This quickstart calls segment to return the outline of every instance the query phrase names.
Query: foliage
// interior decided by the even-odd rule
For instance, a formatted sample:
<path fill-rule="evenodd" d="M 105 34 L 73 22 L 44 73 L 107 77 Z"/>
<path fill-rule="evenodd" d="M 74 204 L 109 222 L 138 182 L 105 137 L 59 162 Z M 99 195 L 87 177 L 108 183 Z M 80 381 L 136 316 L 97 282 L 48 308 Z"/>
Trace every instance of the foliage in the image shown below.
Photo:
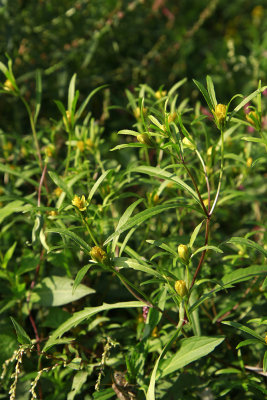
<path fill-rule="evenodd" d="M 86 2 L 42 2 L 35 17 L 39 22 L 28 32 L 21 22 L 35 12 L 34 2 L 16 3 L 22 12 L 15 15 L 6 1 L 0 9 L 14 30 L 11 41 L 19 42 L 22 31 L 29 36 L 24 45 L 27 50 L 16 55 L 11 44 L 9 56 L 1 61 L 1 108 L 5 104 L 11 106 L 2 120 L 0 168 L 2 181 L 0 192 L 1 249 L 0 284 L 0 357 L 2 368 L 0 398 L 23 399 L 135 399 L 198 399 L 203 397 L 233 399 L 263 399 L 267 396 L 264 384 L 267 367 L 265 302 L 267 285 L 265 212 L 267 135 L 266 126 L 266 87 L 260 79 L 265 61 L 260 60 L 249 82 L 233 82 L 234 73 L 221 81 L 220 66 L 204 80 L 208 67 L 199 67 L 192 83 L 164 65 L 173 58 L 168 51 L 177 33 L 171 14 L 181 18 L 187 44 L 180 48 L 182 57 L 178 64 L 200 56 L 192 51 L 206 40 L 205 15 L 199 14 L 203 4 L 197 0 L 185 19 L 177 15 L 171 3 L 166 15 L 166 2 L 126 2 L 92 2 L 91 9 Z M 156 26 L 144 47 L 148 47 L 166 31 L 163 43 L 154 49 L 157 55 L 167 54 L 160 77 L 156 75 L 157 65 L 134 63 L 129 70 L 130 59 L 137 63 L 138 41 Z M 223 10 L 221 1 L 207 4 L 212 13 L 222 13 L 222 20 L 236 10 L 236 3 Z M 117 98 L 120 84 L 124 87 L 128 106 L 113 109 L 108 98 Z M 134 31 L 146 20 L 143 32 L 128 45 L 125 39 L 127 28 Z M 116 67 L 117 59 L 112 59 L 117 37 L 122 38 L 118 46 L 125 46 L 125 52 L 117 52 L 126 63 Z M 88 31 L 96 34 L 74 45 L 74 31 L 80 38 L 85 35 L 80 20 L 88 22 Z M 197 15 L 202 24 L 189 34 L 188 23 Z M 89 63 L 92 71 L 92 83 L 83 86 Z M 249 35 L 254 36 L 257 24 L 255 10 Z M 60 50 L 64 34 L 72 46 Z M 46 55 L 43 63 L 38 58 L 43 44 Z M 165 79 L 166 87 L 156 84 L 157 79 Z M 198 44 L 192 39 L 197 32 L 201 33 Z M 38 42 L 40 31 L 44 32 L 44 43 Z M 50 31 L 48 20 L 59 29 Z M 221 31 L 215 23 L 210 32 Z M 244 14 L 239 23 L 244 24 L 247 18 Z M 106 45 L 113 34 L 112 47 Z M 88 58 L 83 56 L 90 43 Z M 62 57 L 64 51 L 69 51 L 69 58 Z M 253 51 L 262 51 L 261 43 Z M 218 56 L 223 57 L 223 50 L 217 50 Z M 132 26 L 126 21 L 134 16 Z M 77 66 L 84 60 L 84 69 Z M 126 84 L 130 72 L 134 75 Z M 33 83 L 27 92 L 28 81 Z M 192 96 L 187 96 L 193 86 Z"/>

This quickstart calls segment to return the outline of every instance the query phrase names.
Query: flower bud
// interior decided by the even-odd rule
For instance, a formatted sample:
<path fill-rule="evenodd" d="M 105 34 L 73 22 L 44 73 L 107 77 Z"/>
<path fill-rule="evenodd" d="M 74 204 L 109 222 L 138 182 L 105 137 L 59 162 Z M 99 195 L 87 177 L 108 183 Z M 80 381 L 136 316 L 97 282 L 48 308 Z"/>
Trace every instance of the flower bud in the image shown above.
<path fill-rule="evenodd" d="M 251 124 L 251 125 L 256 126 L 256 120 L 258 123 L 258 116 L 256 112 L 254 111 L 249 112 L 246 116 L 247 121 Z"/>
<path fill-rule="evenodd" d="M 10 91 L 14 91 L 14 87 L 12 83 L 8 78 L 4 83 L 3 88 L 5 89 L 3 90 Z"/>
<path fill-rule="evenodd" d="M 155 93 L 155 97 L 158 99 L 162 98 L 162 97 L 166 96 L 167 92 L 165 91 L 158 91 Z"/>
<path fill-rule="evenodd" d="M 225 121 L 226 117 L 227 109 L 226 105 L 222 104 L 217 104 L 215 107 L 214 114 L 217 121 L 219 125 L 222 125 Z"/>
<path fill-rule="evenodd" d="M 174 286 L 176 291 L 180 297 L 183 297 L 187 295 L 188 294 L 188 290 L 186 286 L 186 282 L 183 280 L 179 280 L 175 282 L 175 286 Z"/>
<path fill-rule="evenodd" d="M 91 250 L 90 254 L 92 258 L 92 259 L 98 262 L 102 263 L 107 259 L 107 255 L 105 251 L 98 246 L 94 246 Z"/>
<path fill-rule="evenodd" d="M 141 134 L 137 136 L 138 143 L 139 142 L 143 144 L 146 144 L 148 146 L 152 146 L 152 143 L 147 134 Z"/>
<path fill-rule="evenodd" d="M 72 201 L 72 204 L 77 207 L 80 211 L 85 211 L 88 204 L 86 200 L 85 201 L 85 197 L 83 194 L 81 198 L 79 196 L 75 195 Z"/>
<path fill-rule="evenodd" d="M 195 144 L 191 142 L 188 138 L 184 137 L 182 141 L 184 147 L 190 149 L 190 150 L 194 150 L 196 148 Z"/>
<path fill-rule="evenodd" d="M 246 162 L 247 167 L 250 168 L 252 164 L 253 160 L 252 157 L 249 157 Z"/>
<path fill-rule="evenodd" d="M 188 264 L 190 255 L 189 256 L 189 251 L 187 245 L 180 244 L 178 247 L 178 254 L 182 261 L 183 261 L 187 264 Z"/>
<path fill-rule="evenodd" d="M 77 148 L 81 151 L 79 152 L 84 152 L 85 148 L 85 145 L 83 141 L 77 141 L 76 144 Z"/>

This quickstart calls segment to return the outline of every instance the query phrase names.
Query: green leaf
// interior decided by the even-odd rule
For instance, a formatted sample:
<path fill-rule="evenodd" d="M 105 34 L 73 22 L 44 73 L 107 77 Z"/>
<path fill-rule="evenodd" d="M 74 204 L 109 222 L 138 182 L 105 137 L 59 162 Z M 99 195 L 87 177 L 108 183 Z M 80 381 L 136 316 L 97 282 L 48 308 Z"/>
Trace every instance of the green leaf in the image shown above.
<path fill-rule="evenodd" d="M 191 236 L 189 244 L 189 246 L 191 249 L 199 232 L 201 228 L 204 221 L 204 219 L 194 230 Z"/>
<path fill-rule="evenodd" d="M 37 284 L 32 292 L 30 298 L 33 303 L 38 303 L 42 306 L 47 307 L 51 306 L 54 307 L 64 305 L 77 300 L 89 294 L 95 293 L 95 290 L 88 287 L 84 285 L 80 285 L 76 289 L 74 294 L 73 289 L 74 281 L 66 277 L 56 276 L 51 276 L 43 279 L 41 283 Z"/>
<path fill-rule="evenodd" d="M 237 112 L 242 108 L 249 102 L 254 98 L 260 93 L 264 91 L 266 88 L 267 90 L 267 86 L 262 87 L 264 88 L 258 89 L 248 96 L 236 107 L 235 106 L 234 112 Z"/>
<path fill-rule="evenodd" d="M 192 259 L 196 254 L 205 250 L 212 250 L 219 253 L 223 253 L 223 251 L 217 247 L 216 246 L 206 245 L 207 246 L 203 246 L 197 249 L 191 256 Z"/>
<path fill-rule="evenodd" d="M 258 251 L 264 255 L 265 257 L 267 256 L 267 252 L 263 247 L 249 239 L 248 239 L 241 237 L 232 237 L 231 239 L 225 242 L 226 243 L 240 244 L 241 245 L 252 248 Z"/>
<path fill-rule="evenodd" d="M 146 146 L 148 145 L 137 142 L 133 142 L 135 143 L 127 143 L 115 146 L 115 147 L 110 150 L 110 151 L 114 151 L 119 150 L 125 148 L 135 148 L 148 147 Z"/>
<path fill-rule="evenodd" d="M 146 240 L 146 242 L 163 249 L 170 253 L 174 256 L 176 257 L 178 255 L 176 251 L 171 248 L 171 247 L 164 243 L 160 240 Z"/>
<path fill-rule="evenodd" d="M 37 68 L 36 75 L 36 104 L 34 116 L 34 124 L 37 121 L 41 106 L 42 90 L 42 84 L 41 71 L 38 69 Z"/>
<path fill-rule="evenodd" d="M 68 111 L 71 112 L 74 98 L 75 94 L 75 86 L 76 78 L 77 74 L 75 73 L 72 77 L 69 85 L 68 94 Z"/>
<path fill-rule="evenodd" d="M 249 340 L 245 340 L 239 343 L 236 347 L 236 349 L 238 349 L 245 346 L 253 344 L 259 344 L 259 340 L 257 339 L 247 339 Z M 260 343 L 262 343 L 261 341 Z"/>
<path fill-rule="evenodd" d="M 73 400 L 75 397 L 77 393 L 78 395 L 83 385 L 86 381 L 88 376 L 88 372 L 86 371 L 78 371 L 73 378 L 71 390 L 68 394 L 67 399 L 68 400 Z"/>
<path fill-rule="evenodd" d="M 252 266 L 244 268 L 239 268 L 236 270 L 223 276 L 222 281 L 223 285 L 232 285 L 232 284 L 248 280 L 252 277 L 254 276 L 267 274 L 267 266 L 265 265 L 252 265 Z"/>
<path fill-rule="evenodd" d="M 267 369 L 267 352 L 266 350 L 264 355 L 263 362 L 263 372 L 266 373 Z"/>
<path fill-rule="evenodd" d="M 89 264 L 80 269 L 75 278 L 73 285 L 72 294 L 74 294 L 74 293 L 77 288 L 88 271 L 93 264 Z"/>
<path fill-rule="evenodd" d="M 27 344 L 31 344 L 31 340 L 30 338 L 25 331 L 21 326 L 19 323 L 17 323 L 15 319 L 11 317 L 10 317 L 15 329 L 17 337 L 19 343 L 23 345 Z"/>
<path fill-rule="evenodd" d="M 127 302 L 123 302 L 111 304 L 104 303 L 103 305 L 95 307 L 88 307 L 79 312 L 74 313 L 72 317 L 58 327 L 52 334 L 45 345 L 43 351 L 45 351 L 49 347 L 51 342 L 60 337 L 66 332 L 78 325 L 82 323 L 94 315 L 107 310 L 124 308 L 128 309 L 129 308 L 136 308 L 145 306 L 147 304 L 140 301 L 131 301 Z"/>
<path fill-rule="evenodd" d="M 63 236 L 69 237 L 70 238 L 88 254 L 90 254 L 91 248 L 85 241 L 73 232 L 70 230 L 66 228 L 54 228 L 52 229 L 47 229 L 46 232 L 49 233 L 57 233 Z"/>
<path fill-rule="evenodd" d="M 57 186 L 61 188 L 67 195 L 70 200 L 74 199 L 73 198 L 73 194 L 72 189 L 68 187 L 68 186 L 61 177 L 58 176 L 55 172 L 49 171 L 48 173 L 49 175 L 56 185 Z"/>
<path fill-rule="evenodd" d="M 128 135 L 136 136 L 140 135 L 140 132 L 135 131 L 127 129 L 123 129 L 125 130 L 121 130 L 117 133 L 119 134 Z"/>
<path fill-rule="evenodd" d="M 105 242 L 104 245 L 105 245 L 110 242 L 113 238 L 117 236 L 123 232 L 135 226 L 140 224 L 146 220 L 162 212 L 179 206 L 179 203 L 175 204 L 168 204 L 156 206 L 143 211 L 137 214 L 133 217 L 131 218 L 123 225 L 110 236 L 108 238 Z M 183 204 L 180 204 L 181 207 L 185 207 L 187 205 Z"/>
<path fill-rule="evenodd" d="M 125 268 L 130 268 L 132 269 L 141 271 L 159 278 L 160 279 L 162 278 L 160 274 L 158 272 L 147 265 L 140 264 L 139 262 L 133 259 L 128 258 L 124 257 L 117 257 L 119 258 L 114 258 L 114 264 L 116 267 Z"/>
<path fill-rule="evenodd" d="M 197 80 L 193 79 L 193 81 L 201 92 L 204 97 L 207 104 L 211 111 L 213 111 L 213 109 L 211 101 L 208 93 L 204 86 L 199 82 Z"/>
<path fill-rule="evenodd" d="M 174 174 L 162 169 L 158 167 L 144 166 L 140 166 L 135 168 L 134 167 L 134 172 L 138 172 L 146 174 L 151 176 L 155 176 L 159 178 L 169 180 L 176 183 L 177 185 L 185 190 L 191 194 L 195 200 L 199 203 L 199 199 L 196 192 L 188 185 L 179 178 Z"/>
<path fill-rule="evenodd" d="M 180 349 L 176 352 L 174 356 L 165 361 L 161 362 L 160 369 L 162 371 L 161 378 L 187 365 L 192 362 L 197 360 L 205 356 L 213 351 L 216 346 L 220 345 L 224 341 L 224 337 L 220 336 L 216 337 L 195 336 L 181 340 L 181 345 Z"/>
<path fill-rule="evenodd" d="M 93 90 L 87 97 L 81 105 L 77 111 L 76 114 L 77 120 L 80 117 L 87 105 L 93 96 L 99 91 L 108 86 L 108 85 L 105 84 Z"/>
<path fill-rule="evenodd" d="M 267 142 L 267 141 L 261 138 L 251 137 L 243 137 L 240 139 L 250 142 L 254 142 L 266 144 Z"/>
<path fill-rule="evenodd" d="M 102 182 L 107 176 L 108 175 L 109 175 L 112 170 L 108 170 L 104 172 L 97 180 L 90 191 L 88 198 L 88 199 L 89 204 L 91 200 L 98 188 Z"/>
<path fill-rule="evenodd" d="M 117 225 L 116 230 L 116 231 L 120 229 L 121 227 L 122 226 L 127 223 L 127 222 L 131 216 L 134 210 L 143 200 L 144 199 L 138 199 L 127 208 L 121 217 Z M 117 245 L 119 238 L 119 234 L 114 240 L 112 244 L 112 251 L 114 252 Z"/>
<path fill-rule="evenodd" d="M 187 81 L 187 78 L 185 78 L 181 80 L 174 84 L 168 92 L 168 95 L 169 97 L 172 96 L 173 93 Z"/>
<path fill-rule="evenodd" d="M 264 343 L 266 343 L 265 342 L 264 338 L 259 335 L 253 330 L 249 328 L 248 327 L 236 322 L 232 321 L 222 321 L 223 324 L 233 327 L 242 331 L 249 334 Z"/>
<path fill-rule="evenodd" d="M 214 88 L 213 82 L 210 76 L 207 76 L 206 80 L 207 82 L 207 87 L 210 99 L 211 99 L 212 104 L 212 108 L 214 111 L 216 104 L 217 106 L 217 101 Z"/>
<path fill-rule="evenodd" d="M 14 213 L 26 211 L 28 209 L 28 205 L 24 205 L 24 202 L 23 202 L 19 200 L 16 200 L 8 204 L 0 209 L 0 224 L 2 223 L 5 218 L 13 214 Z"/>
<path fill-rule="evenodd" d="M 4 256 L 2 263 L 2 268 L 5 269 L 6 269 L 6 268 L 8 264 L 8 263 L 12 257 L 16 247 L 17 243 L 18 242 L 14 242 L 12 246 L 8 249 Z"/>

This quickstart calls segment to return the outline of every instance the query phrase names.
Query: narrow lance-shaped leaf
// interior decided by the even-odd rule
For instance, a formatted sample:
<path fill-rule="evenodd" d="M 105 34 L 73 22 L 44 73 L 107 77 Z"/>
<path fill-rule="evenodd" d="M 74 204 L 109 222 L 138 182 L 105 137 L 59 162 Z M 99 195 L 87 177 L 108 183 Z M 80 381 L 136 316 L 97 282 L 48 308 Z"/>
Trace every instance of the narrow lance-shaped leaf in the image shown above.
<path fill-rule="evenodd" d="M 267 251 L 261 246 L 257 243 L 249 239 L 241 237 L 232 237 L 231 239 L 226 242 L 226 243 L 230 243 L 244 245 L 244 246 L 252 248 L 260 252 L 266 257 L 267 257 Z"/>
<path fill-rule="evenodd" d="M 48 233 L 57 233 L 61 235 L 66 236 L 70 238 L 83 249 L 89 254 L 91 250 L 91 247 L 81 238 L 73 232 L 68 229 L 60 228 L 56 228 L 52 229 L 49 229 L 45 231 Z"/>
<path fill-rule="evenodd" d="M 236 108 L 235 106 L 234 112 L 237 112 L 242 108 L 250 101 L 260 93 L 267 89 L 267 86 L 265 86 L 260 89 L 258 89 L 245 98 Z"/>
<path fill-rule="evenodd" d="M 266 343 L 265 342 L 264 338 L 259 335 L 253 330 L 249 328 L 248 327 L 236 322 L 232 321 L 222 321 L 223 324 L 228 325 L 249 334 L 264 343 Z"/>
<path fill-rule="evenodd" d="M 217 106 L 217 101 L 214 88 L 213 82 L 210 76 L 207 76 L 206 80 L 207 82 L 207 87 L 209 95 L 210 98 L 212 103 L 213 109 L 215 109 L 216 104 Z"/>
<path fill-rule="evenodd" d="M 71 187 L 70 189 L 66 183 L 65 183 L 63 179 L 58 176 L 55 172 L 49 171 L 49 175 L 56 185 L 62 189 L 67 195 L 70 200 L 72 200 L 73 197 L 73 193 Z"/>
<path fill-rule="evenodd" d="M 51 342 L 60 337 L 66 332 L 83 322 L 94 315 L 100 312 L 113 309 L 127 308 L 135 308 L 142 307 L 147 304 L 140 301 L 128 301 L 130 302 L 125 302 L 110 304 L 104 303 L 103 305 L 95 307 L 88 307 L 81 311 L 74 313 L 72 317 L 58 327 L 53 333 L 45 345 L 43 351 L 45 351 L 49 347 Z"/>
<path fill-rule="evenodd" d="M 196 85 L 203 95 L 211 111 L 213 111 L 213 109 L 211 101 L 209 97 L 209 95 L 207 91 L 203 85 L 199 82 L 198 81 L 193 79 L 193 81 Z"/>
<path fill-rule="evenodd" d="M 90 191 L 88 198 L 88 199 L 89 204 L 91 200 L 98 188 L 102 182 L 107 176 L 111 171 L 112 170 L 108 170 L 104 172 L 97 180 Z"/>
<path fill-rule="evenodd" d="M 75 93 L 75 86 L 76 78 L 77 74 L 75 73 L 72 77 L 69 85 L 68 94 L 68 109 L 70 113 L 71 111 Z"/>
<path fill-rule="evenodd" d="M 36 75 L 36 104 L 34 116 L 34 123 L 36 123 L 40 110 L 41 106 L 42 88 L 42 84 L 41 71 L 38 69 L 37 68 Z"/>

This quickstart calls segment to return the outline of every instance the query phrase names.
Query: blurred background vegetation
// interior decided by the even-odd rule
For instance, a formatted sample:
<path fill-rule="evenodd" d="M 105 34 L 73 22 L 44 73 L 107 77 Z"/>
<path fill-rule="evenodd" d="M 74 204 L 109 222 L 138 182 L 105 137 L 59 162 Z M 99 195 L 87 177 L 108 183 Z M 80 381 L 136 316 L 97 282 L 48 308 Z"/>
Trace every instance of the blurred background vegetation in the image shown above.
<path fill-rule="evenodd" d="M 203 81 L 207 74 L 211 75 L 217 88 L 219 102 L 227 102 L 233 93 L 241 93 L 245 95 L 256 88 L 258 79 L 264 79 L 267 69 L 267 21 L 263 0 L 237 0 L 230 2 L 223 0 L 135 0 L 80 0 L 76 1 L 38 0 L 1 0 L 0 5 L 0 61 L 6 63 L 6 52 L 14 61 L 14 73 L 26 97 L 30 99 L 35 89 L 35 72 L 39 67 L 43 74 L 43 97 L 42 118 L 54 116 L 57 111 L 52 99 L 64 99 L 71 76 L 77 72 L 77 84 L 82 96 L 86 96 L 91 90 L 102 84 L 109 84 L 109 89 L 106 93 L 107 99 L 111 104 L 126 105 L 125 88 L 132 89 L 140 83 L 146 83 L 152 86 L 155 90 L 162 85 L 168 89 L 177 81 L 186 76 L 191 84 L 186 85 L 184 96 L 196 97 L 200 95 L 192 83 L 192 77 Z M 7 108 L 7 98 L 2 96 L 0 100 L 0 108 L 2 128 L 7 130 L 11 120 L 16 122 L 18 132 L 24 129 L 22 122 L 23 116 L 16 107 Z M 122 120 L 118 125 L 118 113 L 109 122 L 115 130 L 122 126 Z M 95 102 L 94 107 L 96 116 L 101 116 L 102 98 L 100 103 Z M 11 96 L 8 102 L 15 102 Z"/>

